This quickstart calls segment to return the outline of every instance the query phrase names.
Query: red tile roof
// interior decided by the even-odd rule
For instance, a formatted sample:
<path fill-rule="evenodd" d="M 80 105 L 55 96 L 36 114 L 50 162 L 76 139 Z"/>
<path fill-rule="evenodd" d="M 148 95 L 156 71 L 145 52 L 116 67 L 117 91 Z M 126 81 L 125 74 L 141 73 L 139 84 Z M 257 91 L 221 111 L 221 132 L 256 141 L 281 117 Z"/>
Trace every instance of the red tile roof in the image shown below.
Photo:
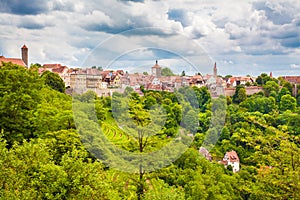
<path fill-rule="evenodd" d="M 43 67 L 46 68 L 57 68 L 61 67 L 61 64 L 44 64 Z"/>
<path fill-rule="evenodd" d="M 283 76 L 282 78 L 287 81 L 293 83 L 295 83 L 300 84 L 300 76 Z"/>
<path fill-rule="evenodd" d="M 63 73 L 63 71 L 69 69 L 65 66 L 60 66 L 62 67 L 52 69 L 52 72 L 57 73 Z"/>
<path fill-rule="evenodd" d="M 236 152 L 232 150 L 233 151 L 227 152 L 226 151 L 225 157 L 228 156 L 226 157 L 230 160 L 229 161 L 233 163 L 234 162 L 239 162 L 239 158 Z"/>
<path fill-rule="evenodd" d="M 158 61 L 156 61 L 156 64 L 151 68 L 162 68 L 158 65 Z"/>
<path fill-rule="evenodd" d="M 11 62 L 13 64 L 19 65 L 25 67 L 26 67 L 26 65 L 22 59 L 16 58 L 5 58 L 4 56 L 0 56 L 0 67 L 2 64 L 2 62 L 7 63 Z"/>

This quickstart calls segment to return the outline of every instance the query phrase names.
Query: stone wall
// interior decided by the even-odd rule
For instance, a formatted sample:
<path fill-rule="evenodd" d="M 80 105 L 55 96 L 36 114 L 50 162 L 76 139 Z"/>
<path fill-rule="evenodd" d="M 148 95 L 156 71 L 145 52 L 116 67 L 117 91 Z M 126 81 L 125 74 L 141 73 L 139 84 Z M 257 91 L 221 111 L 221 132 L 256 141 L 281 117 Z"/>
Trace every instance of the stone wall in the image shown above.
<path fill-rule="evenodd" d="M 252 95 L 256 93 L 263 92 L 263 88 L 260 86 L 252 86 L 244 88 L 246 89 L 246 94 L 248 95 Z M 233 96 L 235 93 L 235 88 L 225 88 L 225 96 Z"/>

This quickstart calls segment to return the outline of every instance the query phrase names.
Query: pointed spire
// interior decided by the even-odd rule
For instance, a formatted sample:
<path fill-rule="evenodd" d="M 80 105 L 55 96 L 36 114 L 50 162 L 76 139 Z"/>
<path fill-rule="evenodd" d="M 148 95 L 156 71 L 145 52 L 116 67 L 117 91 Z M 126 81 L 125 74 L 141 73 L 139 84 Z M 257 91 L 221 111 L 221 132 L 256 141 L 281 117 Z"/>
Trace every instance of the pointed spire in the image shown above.
<path fill-rule="evenodd" d="M 158 64 L 158 60 L 156 60 L 156 66 Z"/>
<path fill-rule="evenodd" d="M 217 77 L 217 70 L 216 61 L 214 65 L 213 71 L 214 75 L 213 73 L 214 77 Z"/>

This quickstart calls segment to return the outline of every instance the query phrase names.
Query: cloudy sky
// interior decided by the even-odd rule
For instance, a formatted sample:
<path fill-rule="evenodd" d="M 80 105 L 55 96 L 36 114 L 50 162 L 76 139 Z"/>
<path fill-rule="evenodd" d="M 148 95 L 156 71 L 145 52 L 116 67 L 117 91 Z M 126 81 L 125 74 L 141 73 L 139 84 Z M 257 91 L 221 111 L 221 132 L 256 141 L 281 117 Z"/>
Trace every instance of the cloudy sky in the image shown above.
<path fill-rule="evenodd" d="M 158 0 L 154 1 L 142 0 L 90 0 L 86 1 L 74 0 L 33 0 L 29 1 L 13 0 L 0 0 L 0 53 L 7 57 L 20 57 L 20 49 L 24 43 L 29 47 L 30 63 L 59 63 L 72 67 L 102 66 L 106 68 L 129 68 L 127 69 L 142 68 L 149 69 L 157 59 L 162 66 L 171 67 L 175 72 L 188 71 L 198 71 L 203 74 L 212 73 L 212 66 L 215 61 L 221 75 L 231 74 L 236 75 L 257 75 L 263 72 L 268 73 L 272 71 L 275 76 L 284 75 L 300 75 L 300 3 L 296 0 L 283 1 L 279 0 L 265 1 L 207 0 Z"/>

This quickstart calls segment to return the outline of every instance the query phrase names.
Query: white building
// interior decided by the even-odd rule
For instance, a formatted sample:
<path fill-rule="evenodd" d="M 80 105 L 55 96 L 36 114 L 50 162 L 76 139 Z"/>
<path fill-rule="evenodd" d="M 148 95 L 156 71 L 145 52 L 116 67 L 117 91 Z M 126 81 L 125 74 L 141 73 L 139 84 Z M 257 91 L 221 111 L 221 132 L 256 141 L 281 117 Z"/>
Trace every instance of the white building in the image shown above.
<path fill-rule="evenodd" d="M 232 150 L 233 151 L 227 152 L 226 153 L 224 156 L 223 160 L 220 162 L 225 165 L 226 169 L 228 165 L 232 166 L 232 169 L 234 173 L 239 171 L 240 169 L 240 165 L 239 158 L 236 152 Z"/>

